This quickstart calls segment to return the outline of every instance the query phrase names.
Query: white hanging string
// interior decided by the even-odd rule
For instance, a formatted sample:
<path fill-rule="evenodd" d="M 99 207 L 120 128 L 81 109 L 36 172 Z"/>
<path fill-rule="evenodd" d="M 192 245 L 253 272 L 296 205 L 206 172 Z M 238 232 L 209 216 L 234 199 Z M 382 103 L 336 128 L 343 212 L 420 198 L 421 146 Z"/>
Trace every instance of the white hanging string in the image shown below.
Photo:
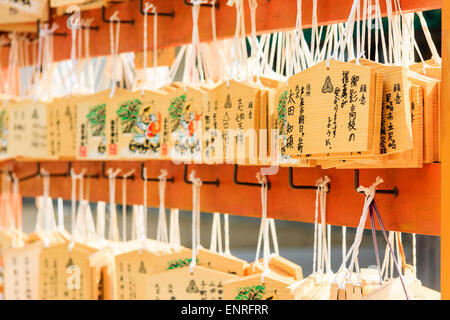
<path fill-rule="evenodd" d="M 97 204 L 97 209 L 96 228 L 96 232 L 97 236 L 101 239 L 105 239 L 105 216 L 106 206 L 105 202 L 101 201 L 100 200 Z"/>
<path fill-rule="evenodd" d="M 362 214 L 357 228 L 354 242 L 344 258 L 340 267 L 335 277 L 336 283 L 338 280 L 337 278 L 345 268 L 347 260 L 351 257 L 351 261 L 349 267 L 345 272 L 343 277 L 340 283 L 338 282 L 340 288 L 343 288 L 346 280 L 351 279 L 350 274 L 352 271 L 359 252 L 359 247 L 361 242 L 364 229 L 367 218 L 369 211 L 369 207 L 373 200 L 375 195 L 375 189 L 377 185 L 384 181 L 379 177 L 377 177 L 376 182 L 368 188 L 362 186 L 358 187 L 357 191 L 364 191 L 366 195 Z"/>
<path fill-rule="evenodd" d="M 176 250 L 178 251 L 180 247 L 180 239 L 179 218 L 179 210 L 175 208 L 171 208 L 170 211 L 170 222 L 169 226 L 170 232 L 170 243 L 174 245 Z"/>
<path fill-rule="evenodd" d="M 158 177 L 159 181 L 158 183 L 159 195 L 159 210 L 157 230 L 156 239 L 161 242 L 168 243 L 169 239 L 168 238 L 168 234 L 166 218 L 165 199 L 165 193 L 168 171 L 163 169 Z"/>
<path fill-rule="evenodd" d="M 224 254 L 227 255 L 231 255 L 230 249 L 229 232 L 229 214 L 224 214 L 224 235 Z"/>
<path fill-rule="evenodd" d="M 119 234 L 117 221 L 117 217 L 115 201 L 115 187 L 116 177 L 120 170 L 118 168 L 115 172 L 110 168 L 107 173 L 108 173 L 109 185 L 109 214 L 110 218 L 109 225 L 109 240 L 119 241 Z"/>
<path fill-rule="evenodd" d="M 440 67 L 442 63 L 442 60 L 437 50 L 433 40 L 426 21 L 424 17 L 422 12 L 416 12 L 419 18 L 427 43 L 432 54 L 432 58 Z"/>
<path fill-rule="evenodd" d="M 127 216 L 127 183 L 128 177 L 129 177 L 135 172 L 134 168 L 127 173 L 123 175 L 122 184 L 122 241 L 125 242 L 127 241 L 127 235 L 126 237 L 127 231 L 126 233 L 127 227 L 127 222 L 126 224 Z"/>
<path fill-rule="evenodd" d="M 110 96 L 112 98 L 116 90 L 116 84 L 118 73 L 118 68 L 117 64 L 119 63 L 118 54 L 119 43 L 120 31 L 120 19 L 118 16 L 118 11 L 115 11 L 113 15 L 110 17 L 110 21 L 117 21 L 116 28 L 115 36 L 114 38 L 113 22 L 110 23 L 110 45 L 111 59 L 113 59 L 112 68 L 111 82 L 110 89 L 111 89 Z"/>
<path fill-rule="evenodd" d="M 201 179 L 195 177 L 195 172 L 196 171 L 192 170 L 189 177 L 193 187 L 193 199 L 192 222 L 192 257 L 191 262 L 189 267 L 191 273 L 192 273 L 196 264 L 196 258 L 198 253 L 198 249 L 200 248 L 200 215 L 200 190 L 202 183 Z"/>
<path fill-rule="evenodd" d="M 262 209 L 261 222 L 255 259 L 254 268 L 256 264 L 259 264 L 258 260 L 260 251 L 261 239 L 263 243 L 263 271 L 261 275 L 261 282 L 264 283 L 264 277 L 269 271 L 270 248 L 269 237 L 269 223 L 267 217 L 267 192 L 268 190 L 267 179 L 265 175 L 262 175 L 258 172 L 256 176 L 258 181 L 261 185 L 260 189 L 261 191 L 261 205 Z"/>
<path fill-rule="evenodd" d="M 213 220 L 211 232 L 210 251 L 214 252 L 215 253 L 223 253 L 222 246 L 221 223 L 220 225 L 220 213 L 216 212 L 214 213 L 213 214 Z"/>
<path fill-rule="evenodd" d="M 147 235 L 147 217 L 148 213 L 147 198 L 147 178 L 146 169 L 144 166 L 143 171 L 143 180 L 144 178 L 143 185 L 143 199 L 144 221 L 144 230 L 146 237 Z"/>
<path fill-rule="evenodd" d="M 342 228 L 342 260 L 346 259 L 345 258 L 346 252 L 346 228 L 348 227 L 344 226 Z"/>

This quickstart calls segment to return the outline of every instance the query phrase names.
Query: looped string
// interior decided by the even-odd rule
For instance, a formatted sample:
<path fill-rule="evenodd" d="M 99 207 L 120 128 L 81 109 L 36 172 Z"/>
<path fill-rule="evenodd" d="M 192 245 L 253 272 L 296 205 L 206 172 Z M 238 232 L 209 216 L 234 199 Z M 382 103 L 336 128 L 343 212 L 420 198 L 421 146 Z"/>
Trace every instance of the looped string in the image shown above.
<path fill-rule="evenodd" d="M 317 187 L 316 191 L 315 212 L 314 232 L 313 253 L 313 274 L 323 276 L 324 272 L 324 268 L 326 268 L 326 273 L 331 274 L 330 252 L 328 252 L 330 245 L 329 239 L 327 244 L 326 215 L 326 199 L 328 188 L 328 184 L 330 180 L 328 176 L 326 176 L 318 179 L 316 183 Z M 320 226 L 318 220 L 319 212 L 320 208 Z M 332 228 L 328 228 L 328 237 Z"/>
<path fill-rule="evenodd" d="M 169 239 L 168 238 L 168 234 L 166 218 L 165 205 L 165 191 L 168 173 L 167 170 L 162 169 L 160 174 L 158 178 L 159 178 L 158 186 L 159 190 L 159 212 L 157 230 L 156 240 L 161 242 L 168 243 Z"/>
<path fill-rule="evenodd" d="M 192 273 L 194 268 L 196 264 L 196 259 L 200 245 L 200 189 L 202 182 L 200 178 L 195 178 L 195 170 L 192 170 L 190 174 L 189 178 L 192 183 L 193 189 L 193 199 L 192 222 L 192 257 L 190 265 L 190 272 Z"/>

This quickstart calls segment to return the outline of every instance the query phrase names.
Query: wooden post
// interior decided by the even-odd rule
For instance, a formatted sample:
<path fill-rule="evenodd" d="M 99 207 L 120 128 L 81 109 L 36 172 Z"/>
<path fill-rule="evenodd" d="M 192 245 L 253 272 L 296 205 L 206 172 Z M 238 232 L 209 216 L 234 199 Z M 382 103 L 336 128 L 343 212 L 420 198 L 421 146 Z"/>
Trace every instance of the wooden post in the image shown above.
<path fill-rule="evenodd" d="M 441 291 L 442 299 L 446 300 L 450 299 L 450 197 L 450 129 L 449 125 L 450 121 L 450 81 L 449 77 L 450 69 L 449 63 L 450 53 L 450 1 L 442 1 L 442 39 L 441 43 L 442 47 L 442 78 L 441 101 L 441 116 L 442 122 L 441 135 L 441 156 L 442 154 L 441 163 Z"/>

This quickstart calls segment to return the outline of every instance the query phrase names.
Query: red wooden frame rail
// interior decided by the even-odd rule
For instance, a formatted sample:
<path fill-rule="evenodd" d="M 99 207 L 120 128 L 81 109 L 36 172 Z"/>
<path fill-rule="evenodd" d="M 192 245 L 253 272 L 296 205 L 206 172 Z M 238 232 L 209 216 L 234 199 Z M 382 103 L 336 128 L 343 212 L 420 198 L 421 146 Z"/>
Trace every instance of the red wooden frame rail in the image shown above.
<path fill-rule="evenodd" d="M 151 0 L 159 12 L 166 12 L 175 11 L 175 18 L 159 17 L 158 22 L 158 47 L 169 47 L 190 43 L 192 39 L 192 20 L 191 7 L 184 4 L 182 0 L 171 1 L 163 0 Z M 258 5 L 256 13 L 256 29 L 259 34 L 296 28 L 297 0 L 258 0 Z M 134 25 L 121 24 L 119 52 L 138 52 L 143 50 L 143 17 L 139 12 L 139 1 L 135 0 L 114 5 L 106 10 L 107 18 L 118 9 L 121 20 L 135 19 Z M 110 55 L 109 24 L 102 22 L 100 9 L 81 12 L 82 18 L 93 18 L 93 25 L 99 25 L 99 32 L 93 31 L 90 40 L 90 56 Z M 350 12 L 353 0 L 326 0 L 318 2 L 317 12 L 319 25 L 329 24 L 346 21 Z M 216 10 L 217 39 L 233 38 L 235 29 L 235 8 L 227 6 L 225 0 L 220 0 L 220 8 Z M 54 61 L 70 59 L 71 38 L 70 31 L 66 28 L 67 16 L 61 16 L 54 19 L 60 27 L 59 32 L 67 31 L 68 37 L 55 37 L 54 44 Z M 403 12 L 423 11 L 441 8 L 442 0 L 400 0 L 401 6 Z M 203 6 L 200 10 L 199 24 L 200 41 L 212 41 L 211 18 L 211 9 Z M 303 27 L 310 27 L 312 18 L 312 0 L 304 0 L 302 4 L 302 17 Z M 244 1 L 246 17 L 246 32 L 250 34 L 250 12 L 247 1 Z M 1 50 L 1 66 L 7 66 L 9 49 Z M 385 2 L 380 0 L 382 15 L 386 15 Z M 148 16 L 149 30 L 152 29 L 152 16 Z M 152 49 L 152 42 L 149 37 L 149 50 Z"/>
<path fill-rule="evenodd" d="M 374 182 L 377 175 L 383 178 L 385 182 L 379 188 L 388 189 L 397 186 L 400 192 L 397 198 L 387 194 L 377 194 L 376 200 L 387 229 L 399 231 L 433 235 L 440 235 L 440 182 L 441 164 L 431 164 L 419 169 L 360 169 L 360 185 L 369 186 Z M 261 217 L 261 208 L 260 191 L 258 187 L 240 186 L 233 184 L 233 165 L 189 165 L 189 171 L 195 170 L 198 177 L 205 180 L 220 179 L 220 186 L 204 185 L 201 189 L 201 210 L 207 212 L 217 212 L 256 217 Z M 327 175 L 331 178 L 331 187 L 327 200 L 327 223 L 357 227 L 365 196 L 354 191 L 354 170 L 323 169 L 317 168 L 294 168 L 294 184 L 314 185 L 319 177 Z M 268 193 L 268 216 L 278 219 L 314 222 L 315 191 L 291 189 L 288 180 L 288 168 L 280 168 L 277 175 L 268 176 L 272 186 Z M 175 177 L 175 183 L 167 183 L 166 206 L 188 210 L 192 210 L 192 186 L 183 181 L 183 164 L 177 165 L 170 161 L 145 161 L 148 177 L 157 177 L 161 169 L 167 169 L 170 177 Z M 134 168 L 136 172 L 136 179 L 128 182 L 128 193 L 127 198 L 129 204 L 142 204 L 143 185 L 139 173 L 141 161 L 108 161 L 105 168 L 121 168 L 122 173 Z M 109 201 L 108 179 L 90 179 L 89 201 Z M 71 199 L 71 178 L 51 177 L 50 188 L 50 196 Z M 42 179 L 36 178 L 21 182 L 20 190 L 23 195 L 32 197 L 42 195 Z M 3 168 L 12 168 L 19 178 L 36 172 L 36 162 L 13 162 Z M 87 169 L 86 174 L 95 174 L 101 171 L 101 161 L 73 162 L 73 167 L 77 173 L 83 168 Z M 257 182 L 255 175 L 260 167 L 239 167 L 239 179 L 243 181 Z M 59 173 L 67 171 L 67 162 L 41 162 L 41 167 L 52 173 Z M 159 207 L 157 182 L 148 182 L 148 206 Z M 116 203 L 121 202 L 122 179 L 116 181 Z"/>

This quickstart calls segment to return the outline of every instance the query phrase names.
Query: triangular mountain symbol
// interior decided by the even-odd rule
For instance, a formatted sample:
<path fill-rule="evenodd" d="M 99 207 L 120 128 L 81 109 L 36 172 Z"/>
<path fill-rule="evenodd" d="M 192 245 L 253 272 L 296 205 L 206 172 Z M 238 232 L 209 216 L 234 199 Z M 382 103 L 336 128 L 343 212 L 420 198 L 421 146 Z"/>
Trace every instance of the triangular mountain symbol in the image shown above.
<path fill-rule="evenodd" d="M 333 87 L 330 76 L 327 76 L 325 80 L 325 82 L 322 88 L 322 93 L 332 93 L 333 91 Z"/>
<path fill-rule="evenodd" d="M 226 98 L 226 99 L 225 103 L 224 108 L 231 108 L 232 106 L 230 94 L 228 94 Z"/>
<path fill-rule="evenodd" d="M 139 271 L 141 273 L 146 273 L 146 269 L 144 264 L 142 260 L 140 264 Z"/>
<path fill-rule="evenodd" d="M 189 284 L 186 290 L 187 293 L 198 293 L 199 291 L 199 290 L 194 280 L 191 280 L 189 283 Z"/>

